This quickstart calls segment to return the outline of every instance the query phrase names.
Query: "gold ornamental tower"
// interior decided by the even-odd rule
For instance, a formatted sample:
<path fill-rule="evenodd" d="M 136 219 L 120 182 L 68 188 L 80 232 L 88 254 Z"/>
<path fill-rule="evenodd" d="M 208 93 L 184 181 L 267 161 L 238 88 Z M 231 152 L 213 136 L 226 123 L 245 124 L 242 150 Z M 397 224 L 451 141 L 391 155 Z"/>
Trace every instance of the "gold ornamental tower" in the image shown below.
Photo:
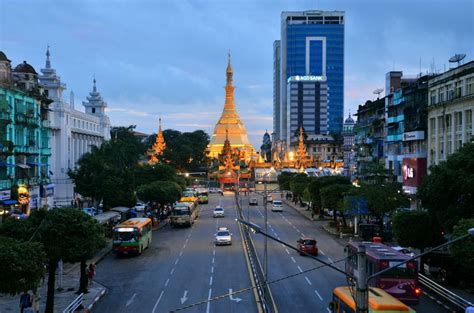
<path fill-rule="evenodd" d="M 229 54 L 226 72 L 225 103 L 223 111 L 220 118 L 216 124 L 214 131 L 207 149 L 208 154 L 210 158 L 217 158 L 222 151 L 227 137 L 232 149 L 239 149 L 244 159 L 248 162 L 255 151 L 249 141 L 245 127 L 240 118 L 237 112 L 234 100 L 233 71 L 231 64 L 230 54 Z"/>

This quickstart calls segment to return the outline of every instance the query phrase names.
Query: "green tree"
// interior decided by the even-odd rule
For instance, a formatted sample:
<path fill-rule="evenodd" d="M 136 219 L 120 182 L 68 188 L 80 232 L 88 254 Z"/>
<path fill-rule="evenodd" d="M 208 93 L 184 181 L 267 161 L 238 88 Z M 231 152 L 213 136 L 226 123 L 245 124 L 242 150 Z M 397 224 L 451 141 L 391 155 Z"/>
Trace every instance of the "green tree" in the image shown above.
<path fill-rule="evenodd" d="M 13 295 L 28 290 L 36 290 L 44 274 L 44 266 L 45 256 L 41 244 L 37 242 L 24 242 L 16 240 L 12 238 L 4 237 L 0 237 L 0 292 Z"/>
<path fill-rule="evenodd" d="M 34 237 L 42 243 L 48 260 L 48 287 L 47 300 L 45 312 L 50 313 L 54 311 L 55 276 L 58 262 L 61 260 L 68 263 L 81 262 L 85 259 L 89 258 L 104 244 L 102 230 L 94 219 L 80 211 L 69 209 L 56 209 L 48 212 L 38 228 L 38 235 Z M 81 272 L 83 273 L 84 269 L 81 265 Z"/>
<path fill-rule="evenodd" d="M 312 209 L 315 214 L 319 214 L 322 218 L 322 205 L 320 193 L 320 190 L 326 186 L 334 184 L 340 184 L 351 185 L 349 178 L 340 176 L 322 176 L 324 177 L 312 178 L 309 182 L 307 187 L 310 194 L 311 195 Z"/>
<path fill-rule="evenodd" d="M 137 188 L 137 194 L 138 198 L 144 201 L 156 202 L 162 206 L 168 204 L 174 203 L 180 199 L 182 191 L 182 189 L 176 182 L 170 181 L 156 181 L 145 185 L 142 185 Z"/>
<path fill-rule="evenodd" d="M 431 174 L 424 177 L 422 183 L 418 189 L 417 195 L 421 199 L 423 206 L 436 216 L 441 224 L 448 233 L 461 218 L 471 218 L 474 214 L 474 143 L 466 144 L 454 154 L 450 155 L 446 161 L 430 168 Z"/>
<path fill-rule="evenodd" d="M 393 235 L 398 244 L 402 246 L 411 247 L 418 249 L 423 253 L 425 248 L 436 245 L 440 242 L 442 235 L 441 229 L 435 219 L 426 211 L 402 211 L 395 213 L 392 220 L 393 224 Z M 422 272 L 425 270 L 421 262 L 420 267 Z M 422 262 L 423 258 L 419 260 Z"/>
<path fill-rule="evenodd" d="M 289 191 L 290 189 L 290 181 L 296 174 L 297 173 L 283 172 L 277 177 L 277 178 L 280 190 L 284 190 Z"/>
<path fill-rule="evenodd" d="M 472 273 L 474 270 L 474 239 L 472 235 L 470 237 L 454 244 L 451 249 L 455 263 L 461 267 L 465 270 Z M 458 221 L 457 225 L 454 226 L 453 231 L 453 238 L 456 238 L 465 235 L 469 229 L 474 227 L 474 218 L 469 219 L 462 219 Z"/>
<path fill-rule="evenodd" d="M 291 192 L 292 192 L 293 196 L 293 200 L 295 203 L 300 202 L 301 206 L 303 204 L 302 199 L 303 193 L 307 186 L 309 182 L 310 178 L 305 174 L 296 174 L 289 183 Z"/>
<path fill-rule="evenodd" d="M 320 193 L 321 203 L 323 208 L 333 209 L 334 211 L 333 217 L 336 222 L 337 218 L 337 212 L 340 212 L 340 215 L 343 221 L 344 226 L 347 226 L 346 221 L 344 215 L 344 197 L 347 192 L 352 186 L 348 184 L 332 184 L 321 188 Z"/>

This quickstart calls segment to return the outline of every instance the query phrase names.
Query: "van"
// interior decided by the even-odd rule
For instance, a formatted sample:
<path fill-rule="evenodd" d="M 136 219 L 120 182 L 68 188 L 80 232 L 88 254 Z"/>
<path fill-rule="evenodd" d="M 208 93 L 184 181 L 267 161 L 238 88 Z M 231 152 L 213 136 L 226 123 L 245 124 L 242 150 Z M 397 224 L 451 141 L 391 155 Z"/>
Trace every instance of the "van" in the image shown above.
<path fill-rule="evenodd" d="M 272 209 L 273 212 L 282 212 L 283 210 L 283 205 L 282 200 L 273 200 Z"/>

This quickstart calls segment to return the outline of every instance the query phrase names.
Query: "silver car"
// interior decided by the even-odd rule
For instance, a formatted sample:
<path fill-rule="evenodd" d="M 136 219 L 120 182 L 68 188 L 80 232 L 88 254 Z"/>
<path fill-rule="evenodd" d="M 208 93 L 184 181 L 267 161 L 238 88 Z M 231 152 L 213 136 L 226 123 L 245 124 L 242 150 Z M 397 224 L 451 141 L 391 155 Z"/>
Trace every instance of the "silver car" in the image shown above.
<path fill-rule="evenodd" d="M 215 245 L 231 245 L 232 243 L 232 235 L 229 230 L 218 230 L 218 231 L 215 235 Z"/>
<path fill-rule="evenodd" d="M 221 207 L 219 206 L 215 208 L 213 212 L 213 217 L 215 218 L 219 217 L 223 217 L 225 216 L 224 209 Z"/>

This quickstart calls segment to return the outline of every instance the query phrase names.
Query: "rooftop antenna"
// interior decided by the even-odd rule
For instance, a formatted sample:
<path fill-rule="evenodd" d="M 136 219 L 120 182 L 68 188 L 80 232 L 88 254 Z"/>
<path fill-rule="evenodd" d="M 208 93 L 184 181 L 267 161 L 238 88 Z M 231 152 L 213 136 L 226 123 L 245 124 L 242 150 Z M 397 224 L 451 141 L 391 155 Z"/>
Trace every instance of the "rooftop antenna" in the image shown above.
<path fill-rule="evenodd" d="M 453 63 L 457 63 L 455 62 L 459 63 L 456 65 L 458 66 L 460 65 L 462 60 L 466 57 L 466 54 L 456 54 L 448 60 L 450 61 L 448 62 Z"/>
<path fill-rule="evenodd" d="M 377 99 L 381 98 L 380 97 L 380 95 L 384 90 L 383 88 L 379 88 L 375 90 L 374 89 L 373 94 L 376 94 L 377 95 Z"/>

